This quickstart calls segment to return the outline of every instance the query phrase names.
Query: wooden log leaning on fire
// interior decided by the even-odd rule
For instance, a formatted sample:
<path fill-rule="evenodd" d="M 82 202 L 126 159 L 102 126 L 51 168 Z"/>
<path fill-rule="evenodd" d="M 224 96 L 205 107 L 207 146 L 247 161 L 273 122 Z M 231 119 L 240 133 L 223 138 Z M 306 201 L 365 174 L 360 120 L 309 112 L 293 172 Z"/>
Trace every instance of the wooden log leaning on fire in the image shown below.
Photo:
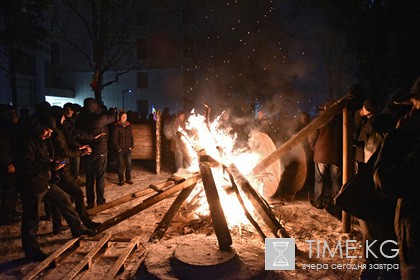
<path fill-rule="evenodd" d="M 200 174 L 196 174 L 191 177 L 180 183 L 168 189 L 150 197 L 133 207 L 104 222 L 101 224 L 97 230 L 97 232 L 101 232 L 137 214 L 142 211 L 171 196 L 178 192 L 195 184 L 201 178 Z"/>
<path fill-rule="evenodd" d="M 149 239 L 149 242 L 152 242 L 156 240 L 160 240 L 164 235 L 173 219 L 185 200 L 186 200 L 191 193 L 194 188 L 196 184 L 195 182 L 194 184 L 181 191 L 171 206 L 157 226 L 152 234 Z"/>
<path fill-rule="evenodd" d="M 232 186 L 233 190 L 235 193 L 237 197 L 237 198 L 241 205 L 244 211 L 244 213 L 247 218 L 261 236 L 264 242 L 266 236 L 259 225 L 258 224 L 254 219 L 247 209 L 245 204 L 240 193 L 232 174 L 227 170 Z"/>
<path fill-rule="evenodd" d="M 287 141 L 283 144 L 271 154 L 264 159 L 255 166 L 252 171 L 253 174 L 258 174 L 264 170 L 276 161 L 282 156 L 304 140 L 312 133 L 314 132 L 335 116 L 341 113 L 346 104 L 348 99 L 352 99 L 350 95 L 345 95 L 324 111 L 321 115 L 316 118 Z"/>
<path fill-rule="evenodd" d="M 217 189 L 211 169 L 211 167 L 206 163 L 200 160 L 199 166 L 205 192 L 207 200 L 209 206 L 210 214 L 212 221 L 213 227 L 218 241 L 219 247 L 222 251 L 225 250 L 229 250 L 232 244 L 232 240 L 228 226 L 221 203 L 219 197 Z"/>
<path fill-rule="evenodd" d="M 266 224 L 270 229 L 274 236 L 277 237 L 290 238 L 290 236 L 285 229 L 276 218 L 274 214 L 270 208 L 267 202 L 258 194 L 245 177 L 232 162 L 230 165 L 226 167 L 229 172 L 233 177 L 233 178 L 236 183 L 242 190 Z"/>

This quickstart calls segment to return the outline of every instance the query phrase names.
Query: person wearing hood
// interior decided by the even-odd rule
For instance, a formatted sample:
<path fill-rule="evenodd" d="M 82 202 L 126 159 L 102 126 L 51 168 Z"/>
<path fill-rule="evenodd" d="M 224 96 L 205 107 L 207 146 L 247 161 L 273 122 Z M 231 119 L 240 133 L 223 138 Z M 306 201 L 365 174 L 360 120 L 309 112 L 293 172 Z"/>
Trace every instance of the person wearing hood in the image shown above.
<path fill-rule="evenodd" d="M 84 158 L 85 162 L 86 180 L 86 187 L 87 207 L 91 208 L 95 207 L 95 197 L 97 205 L 106 203 L 105 194 L 105 176 L 107 165 L 107 156 L 108 152 L 107 137 L 100 137 L 91 141 L 81 141 L 81 144 L 87 144 L 92 148 L 92 153 Z M 103 134 L 108 135 L 107 125 L 113 123 L 115 120 L 115 114 L 106 112 L 103 114 L 101 106 L 94 98 L 86 98 L 84 101 L 84 106 L 82 111 L 76 124 L 76 127 L 83 131 L 96 135 Z"/>

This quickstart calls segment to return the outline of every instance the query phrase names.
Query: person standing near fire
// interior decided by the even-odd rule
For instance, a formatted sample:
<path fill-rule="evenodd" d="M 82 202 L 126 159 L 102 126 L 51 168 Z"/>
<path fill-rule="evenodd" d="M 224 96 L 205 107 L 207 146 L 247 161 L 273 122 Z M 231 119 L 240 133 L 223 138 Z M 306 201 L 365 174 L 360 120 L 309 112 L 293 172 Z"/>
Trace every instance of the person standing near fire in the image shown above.
<path fill-rule="evenodd" d="M 80 141 L 80 144 L 84 145 L 88 144 L 92 148 L 92 153 L 84 157 L 86 176 L 86 189 L 87 207 L 91 208 L 95 207 L 95 195 L 96 197 L 96 203 L 99 205 L 106 203 L 105 194 L 105 176 L 108 158 L 108 150 L 107 137 L 100 137 L 92 141 Z M 98 134 L 108 135 L 107 125 L 113 123 L 115 120 L 115 114 L 106 112 L 104 112 L 103 105 L 93 98 L 86 98 L 84 101 L 84 106 L 76 124 L 76 128 L 94 135 L 100 135 Z"/>
<path fill-rule="evenodd" d="M 134 141 L 131 124 L 127 120 L 127 115 L 125 111 L 121 109 L 118 113 L 117 120 L 114 124 L 113 133 L 113 142 L 115 149 L 118 153 L 118 159 L 117 170 L 119 182 L 118 183 L 119 187 L 124 185 L 124 172 L 125 174 L 125 183 L 132 185 L 133 183 L 131 175 L 132 165 L 132 157 L 131 153 L 134 146 Z M 125 173 L 124 170 L 124 164 L 125 166 Z"/>
<path fill-rule="evenodd" d="M 180 129 L 186 132 L 186 116 L 184 112 L 181 111 L 177 113 L 175 118 L 170 122 L 164 126 L 164 135 L 166 138 L 171 140 L 170 147 L 170 151 L 174 152 L 175 158 L 175 172 L 182 168 L 186 168 L 190 165 L 191 160 L 186 149 L 186 147 L 182 139 L 182 135 Z"/>
<path fill-rule="evenodd" d="M 39 210 L 44 197 L 49 198 L 53 205 L 58 208 L 61 214 L 65 219 L 71 230 L 73 237 L 78 237 L 82 235 L 94 236 L 95 232 L 86 228 L 82 223 L 77 213 L 74 209 L 67 194 L 55 184 L 52 178 L 52 174 L 64 167 L 64 164 L 54 161 L 54 149 L 50 138 L 53 131 L 55 121 L 50 115 L 37 115 L 29 129 L 29 134 L 22 149 L 21 157 L 18 164 L 19 176 L 21 176 L 21 184 L 19 188 L 21 195 L 23 211 L 22 218 L 21 231 L 22 247 L 25 253 L 25 257 L 30 261 L 43 261 L 48 255 L 41 251 L 37 240 L 37 236 L 39 220 Z"/>
<path fill-rule="evenodd" d="M 309 144 L 314 152 L 313 160 L 315 164 L 315 172 L 314 193 L 311 202 L 313 206 L 319 209 L 327 208 L 327 212 L 331 210 L 338 215 L 339 211 L 335 209 L 334 199 L 337 195 L 341 185 L 342 167 L 342 115 L 338 114 L 318 130 L 309 137 Z M 329 103 L 324 106 L 323 110 L 327 110 Z"/>
<path fill-rule="evenodd" d="M 401 279 L 420 279 L 420 194 L 419 190 L 420 174 L 419 170 L 420 162 L 420 77 L 418 77 L 410 92 L 396 99 L 394 103 L 399 104 L 412 105 L 411 110 L 399 120 L 394 130 L 390 131 L 384 140 L 376 162 L 374 168 L 374 181 L 378 191 L 385 196 L 392 199 L 397 199 L 397 205 L 395 211 L 395 215 L 394 226 L 398 241 L 401 275 Z"/>
<path fill-rule="evenodd" d="M 358 112 L 358 113 L 361 118 L 361 123 L 358 135 L 357 141 L 355 141 L 353 145 L 356 147 L 355 160 L 355 171 L 357 172 L 361 165 L 365 164 L 373 153 L 381 143 L 382 139 L 379 134 L 374 131 L 373 127 L 373 123 L 376 109 L 375 110 L 376 105 L 370 100 L 365 100 L 362 107 Z M 366 155 L 364 154 L 366 150 Z"/>

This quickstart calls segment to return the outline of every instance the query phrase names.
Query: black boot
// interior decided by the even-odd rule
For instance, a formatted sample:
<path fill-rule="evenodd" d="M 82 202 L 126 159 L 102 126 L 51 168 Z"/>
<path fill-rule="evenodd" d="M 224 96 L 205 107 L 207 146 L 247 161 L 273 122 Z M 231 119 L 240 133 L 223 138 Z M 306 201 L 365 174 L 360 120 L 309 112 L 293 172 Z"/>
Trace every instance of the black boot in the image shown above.
<path fill-rule="evenodd" d="M 83 224 L 89 229 L 95 229 L 101 225 L 101 223 L 99 222 L 95 222 L 89 219 L 84 221 L 83 220 Z"/>

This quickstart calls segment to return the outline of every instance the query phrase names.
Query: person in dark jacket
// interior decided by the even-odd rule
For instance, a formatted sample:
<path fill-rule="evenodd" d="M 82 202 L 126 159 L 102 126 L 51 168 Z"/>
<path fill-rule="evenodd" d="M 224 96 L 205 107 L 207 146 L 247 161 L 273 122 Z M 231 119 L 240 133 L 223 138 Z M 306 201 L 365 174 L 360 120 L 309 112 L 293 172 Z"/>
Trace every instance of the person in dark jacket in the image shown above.
<path fill-rule="evenodd" d="M 84 158 L 85 159 L 86 181 L 86 193 L 88 208 L 92 208 L 95 207 L 95 195 L 97 204 L 103 204 L 106 202 L 105 195 L 105 176 L 107 164 L 107 156 L 108 152 L 107 137 L 100 137 L 92 141 L 81 141 L 81 144 L 87 144 L 92 148 L 92 153 Z M 102 113 L 101 105 L 93 98 L 86 98 L 84 101 L 84 107 L 75 126 L 83 131 L 88 132 L 94 135 L 104 134 L 108 135 L 107 125 L 113 123 L 115 120 L 115 116 L 111 113 Z M 95 186 L 95 180 L 96 182 L 96 189 Z"/>
<path fill-rule="evenodd" d="M 71 133 L 66 133 L 67 129 L 70 130 L 74 128 L 75 128 L 76 122 L 76 118 L 77 116 L 75 112 L 76 111 L 72 103 L 67 103 L 63 105 L 64 112 L 63 129 L 62 129 L 65 134 L 68 144 L 70 148 L 74 148 L 82 146 L 82 145 L 78 143 Z M 75 177 L 76 181 L 79 177 L 80 169 L 80 157 L 76 156 L 77 157 L 70 158 L 70 160 L 71 174 Z"/>
<path fill-rule="evenodd" d="M 57 171 L 56 175 L 58 180 L 57 185 L 74 199 L 76 210 L 81 220 L 86 227 L 93 230 L 101 224 L 91 220 L 87 212 L 84 200 L 84 196 L 83 192 L 77 183 L 77 181 L 71 173 L 69 161 L 71 158 L 84 156 L 90 154 L 92 150 L 88 145 L 77 147 L 70 147 L 68 143 L 67 138 L 62 131 L 62 126 L 60 122 L 62 119 L 62 115 L 58 114 L 55 118 L 56 124 L 53 128 L 51 139 L 55 153 L 54 154 L 54 161 L 63 163 L 64 167 Z M 53 232 L 58 233 L 61 229 L 61 219 L 59 215 L 53 215 Z M 86 134 L 83 139 L 94 139 L 101 136 L 94 136 L 90 134 L 81 132 L 77 135 L 82 135 Z M 77 129 L 73 129 L 74 132 Z"/>
<path fill-rule="evenodd" d="M 127 120 L 127 113 L 123 110 L 119 110 L 117 121 L 114 123 L 113 138 L 113 142 L 115 149 L 118 153 L 118 177 L 119 181 L 118 185 L 123 186 L 124 182 L 123 166 L 125 165 L 125 182 L 129 184 L 133 184 L 132 177 L 131 179 L 132 159 L 131 153 L 134 146 L 134 142 L 131 124 Z"/>
<path fill-rule="evenodd" d="M 420 76 L 413 86 L 410 92 L 397 98 L 394 102 L 402 104 L 408 104 L 412 106 L 411 110 L 399 120 L 394 130 L 390 131 L 384 140 L 377 160 L 374 169 L 374 179 L 377 189 L 384 195 L 392 199 L 397 199 L 397 204 L 395 214 L 395 221 L 394 225 L 398 241 L 401 275 L 402 279 L 420 279 L 420 194 L 419 190 L 420 174 L 419 170 L 420 162 Z"/>
<path fill-rule="evenodd" d="M 77 237 L 86 234 L 92 236 L 96 233 L 87 229 L 82 223 L 78 215 L 71 204 L 69 196 L 55 184 L 51 180 L 53 172 L 60 169 L 65 165 L 54 162 L 54 150 L 50 138 L 52 132 L 51 125 L 52 116 L 43 116 L 39 115 L 31 128 L 31 131 L 24 149 L 23 158 L 20 160 L 18 169 L 22 178 L 22 184 L 20 188 L 23 209 L 21 231 L 22 245 L 26 258 L 31 261 L 42 261 L 48 256 L 40 250 L 37 240 L 37 235 L 39 219 L 39 211 L 43 197 L 48 197 L 54 206 L 58 208 L 70 227 L 73 237 Z"/>
<path fill-rule="evenodd" d="M 358 112 L 360 117 L 361 117 L 361 121 L 360 130 L 357 136 L 357 141 L 353 144 L 356 148 L 355 157 L 355 171 L 357 172 L 358 168 L 362 165 L 368 161 L 365 158 L 365 146 L 370 138 L 374 133 L 373 127 L 374 115 L 376 110 L 375 105 L 371 100 L 365 100 L 362 107 Z M 376 149 L 379 144 L 376 144 Z M 382 139 L 379 139 L 380 143 Z"/>
<path fill-rule="evenodd" d="M 341 168 L 342 160 L 342 114 L 336 116 L 309 137 L 309 146 L 313 149 L 314 153 L 313 159 L 315 163 L 315 173 L 314 192 L 312 201 L 314 206 L 319 209 L 323 209 L 327 206 L 334 205 L 334 199 L 338 193 L 341 183 L 341 178 L 342 172 Z"/>

